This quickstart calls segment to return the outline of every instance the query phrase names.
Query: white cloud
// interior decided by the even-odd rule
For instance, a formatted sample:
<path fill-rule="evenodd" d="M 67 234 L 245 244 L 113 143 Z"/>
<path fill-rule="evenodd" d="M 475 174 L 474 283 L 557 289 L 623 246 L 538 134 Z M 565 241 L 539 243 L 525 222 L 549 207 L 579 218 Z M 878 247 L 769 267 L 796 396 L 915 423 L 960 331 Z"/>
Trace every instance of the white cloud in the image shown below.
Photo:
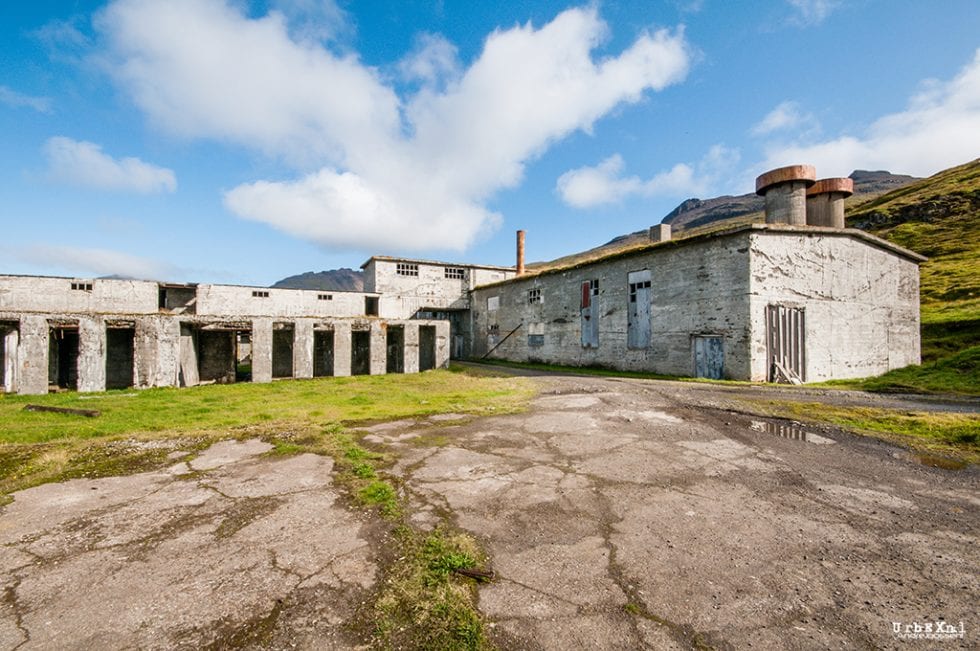
<path fill-rule="evenodd" d="M 926 176 L 946 168 L 972 160 L 980 154 L 980 49 L 973 58 L 952 80 L 945 82 L 931 80 L 925 83 L 921 92 L 911 98 L 905 111 L 886 115 L 873 122 L 862 135 L 846 135 L 827 141 L 811 143 L 774 144 L 767 147 L 765 160 L 753 171 L 762 171 L 788 164 L 805 163 L 816 165 L 819 176 L 846 175 L 855 169 L 886 169 L 892 172 Z"/>
<path fill-rule="evenodd" d="M 438 85 L 441 81 L 458 79 L 461 72 L 458 58 L 457 47 L 440 35 L 430 34 L 423 34 L 416 39 L 416 46 L 413 52 L 399 63 L 398 68 L 403 77 L 411 81 L 418 81 L 430 85 Z"/>
<path fill-rule="evenodd" d="M 595 8 L 567 10 L 538 30 L 529 24 L 491 33 L 478 59 L 465 70 L 453 70 L 455 54 L 444 40 L 434 38 L 405 63 L 422 81 L 443 75 L 443 84 L 424 84 L 416 94 L 401 98 L 377 73 L 353 56 L 337 56 L 316 43 L 293 41 L 280 14 L 250 19 L 218 0 L 117 0 L 97 21 L 109 44 L 113 72 L 150 118 L 161 127 L 186 136 L 227 139 L 291 161 L 304 175 L 288 182 L 260 181 L 235 188 L 225 195 L 229 210 L 327 246 L 360 246 L 366 248 L 463 248 L 501 219 L 484 205 L 496 191 L 520 183 L 526 163 L 575 130 L 589 130 L 594 122 L 622 103 L 639 101 L 647 90 L 658 90 L 685 77 L 690 59 L 682 31 L 643 33 L 625 52 L 596 61 L 591 54 L 607 32 Z"/>
<path fill-rule="evenodd" d="M 0 102 L 14 108 L 26 107 L 42 113 L 51 113 L 52 109 L 52 103 L 50 98 L 30 96 L 18 92 L 6 86 L 0 85 Z"/>
<path fill-rule="evenodd" d="M 752 127 L 751 134 L 758 136 L 767 135 L 779 131 L 785 131 L 803 126 L 805 129 L 814 122 L 814 118 L 809 114 L 803 112 L 796 101 L 784 101 L 778 105 L 771 111 L 758 123 Z"/>
<path fill-rule="evenodd" d="M 58 269 L 70 274 L 100 276 L 115 275 L 140 279 L 172 279 L 183 274 L 180 269 L 167 263 L 106 249 L 53 245 L 34 245 L 19 247 L 4 247 L 4 255 L 26 263 L 40 266 L 46 269 Z"/>
<path fill-rule="evenodd" d="M 55 180 L 90 187 L 113 190 L 133 191 L 142 193 L 171 192 L 176 190 L 176 179 L 174 171 L 143 162 L 137 158 L 128 157 L 117 160 L 102 152 L 101 147 L 95 143 L 73 140 L 66 137 L 53 137 L 46 141 L 43 149 L 48 162 L 50 177 Z"/>
<path fill-rule="evenodd" d="M 821 23 L 835 10 L 841 5 L 840 0 L 787 0 L 788 3 L 796 10 L 798 21 L 805 25 L 816 25 Z"/>
<path fill-rule="evenodd" d="M 687 196 L 707 194 L 720 177 L 731 170 L 738 161 L 738 151 L 716 144 L 696 165 L 681 163 L 674 165 L 671 169 L 644 180 L 636 176 L 623 177 L 624 162 L 619 154 L 613 155 L 594 167 L 582 167 L 565 173 L 557 181 L 556 188 L 563 201 L 573 207 L 583 209 L 619 202 L 630 196 Z"/>

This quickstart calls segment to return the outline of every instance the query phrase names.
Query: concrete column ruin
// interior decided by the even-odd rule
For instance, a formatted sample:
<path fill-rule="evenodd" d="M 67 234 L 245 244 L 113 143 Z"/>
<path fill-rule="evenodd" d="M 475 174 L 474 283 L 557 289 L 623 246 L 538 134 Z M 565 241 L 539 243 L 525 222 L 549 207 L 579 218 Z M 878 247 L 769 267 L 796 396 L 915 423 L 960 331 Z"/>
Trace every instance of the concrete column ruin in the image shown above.
<path fill-rule="evenodd" d="M 293 362 L 293 378 L 312 378 L 314 374 L 314 321 L 310 319 L 298 319 L 294 323 Z"/>
<path fill-rule="evenodd" d="M 18 393 L 32 395 L 46 394 L 48 390 L 49 326 L 47 320 L 43 316 L 25 315 L 20 319 L 20 329 L 18 355 L 20 366 L 18 374 Z"/>
<path fill-rule="evenodd" d="M 8 393 L 13 393 L 18 391 L 18 362 L 19 331 L 16 329 L 11 329 L 3 334 L 3 338 L 4 356 L 3 354 L 4 374 L 4 383 L 3 390 Z"/>
<path fill-rule="evenodd" d="M 103 319 L 99 317 L 91 318 L 81 317 L 79 321 L 79 340 L 77 368 L 78 378 L 78 384 L 77 388 L 79 392 L 95 392 L 106 391 L 106 328 Z"/>
<path fill-rule="evenodd" d="M 419 327 L 417 323 L 409 322 L 405 324 L 404 333 L 404 373 L 419 373 Z"/>
<path fill-rule="evenodd" d="M 771 224 L 806 225 L 806 190 L 815 183 L 816 175 L 814 167 L 809 165 L 793 165 L 772 170 L 760 175 L 756 180 L 756 193 L 765 198 L 765 222 Z"/>
<path fill-rule="evenodd" d="M 140 388 L 174 386 L 179 386 L 181 326 L 179 320 L 154 316 L 135 318 L 134 348 L 135 386 Z"/>
<path fill-rule="evenodd" d="M 273 323 L 271 318 L 252 319 L 252 332 L 251 336 L 252 354 L 252 382 L 257 383 L 271 382 L 273 374 L 272 363 L 273 335 Z"/>
<path fill-rule="evenodd" d="M 351 326 L 350 322 L 343 322 L 339 321 L 334 323 L 334 371 L 333 375 L 337 377 L 346 377 L 351 375 L 351 351 L 352 343 Z"/>
<path fill-rule="evenodd" d="M 845 228 L 845 221 L 844 200 L 853 194 L 853 181 L 849 178 L 837 178 L 820 179 L 806 191 L 806 224 L 812 226 L 821 226 L 837 228 Z"/>
<path fill-rule="evenodd" d="M 448 368 L 450 360 L 450 329 L 448 321 L 439 321 L 435 323 L 436 331 L 436 343 L 435 360 L 436 368 Z"/>
<path fill-rule="evenodd" d="M 386 361 L 387 347 L 386 334 L 380 322 L 375 320 L 371 322 L 370 329 L 370 375 L 382 375 L 386 373 Z"/>

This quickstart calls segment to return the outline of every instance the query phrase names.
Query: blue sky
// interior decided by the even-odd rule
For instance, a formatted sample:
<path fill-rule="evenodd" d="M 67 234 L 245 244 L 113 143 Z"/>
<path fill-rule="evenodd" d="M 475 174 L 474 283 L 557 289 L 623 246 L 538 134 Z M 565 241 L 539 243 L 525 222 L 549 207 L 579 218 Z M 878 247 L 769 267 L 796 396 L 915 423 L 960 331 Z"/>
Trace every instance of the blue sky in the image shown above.
<path fill-rule="evenodd" d="M 738 3 L 715 0 L 496 3 L 414 0 L 355 2 L 312 0 L 117 0 L 109 2 L 33 0 L 0 5 L 0 210 L 2 273 L 92 276 L 116 274 L 159 279 L 265 285 L 296 272 L 358 266 L 372 253 L 513 265 L 514 230 L 526 229 L 529 260 L 552 259 L 657 223 L 683 199 L 749 192 L 756 174 L 787 163 L 813 163 L 821 177 L 847 175 L 854 169 L 879 169 L 924 176 L 980 156 L 980 4 L 973 0 L 932 3 L 898 0 L 780 0 Z"/>

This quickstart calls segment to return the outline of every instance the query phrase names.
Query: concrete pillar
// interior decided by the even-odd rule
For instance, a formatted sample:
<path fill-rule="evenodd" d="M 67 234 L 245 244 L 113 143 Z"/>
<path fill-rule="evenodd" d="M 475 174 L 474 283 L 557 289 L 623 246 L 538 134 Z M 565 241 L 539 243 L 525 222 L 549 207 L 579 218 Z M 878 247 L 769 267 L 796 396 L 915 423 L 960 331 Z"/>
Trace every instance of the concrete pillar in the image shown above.
<path fill-rule="evenodd" d="M 19 368 L 18 377 L 18 393 L 31 395 L 46 394 L 48 389 L 49 326 L 47 320 L 42 316 L 31 315 L 21 317 L 18 353 Z"/>
<path fill-rule="evenodd" d="M 377 375 L 385 374 L 387 369 L 387 349 L 386 328 L 382 328 L 382 323 L 377 320 L 373 320 L 370 326 L 370 375 Z"/>
<path fill-rule="evenodd" d="M 853 181 L 849 178 L 829 178 L 819 180 L 806 191 L 806 224 L 812 226 L 820 226 L 838 228 L 845 228 L 844 200 L 853 194 Z"/>
<path fill-rule="evenodd" d="M 662 223 L 651 227 L 650 226 L 648 234 L 649 238 L 652 242 L 661 242 L 670 240 L 672 236 L 672 232 L 671 225 Z"/>
<path fill-rule="evenodd" d="M 4 365 L 4 391 L 8 393 L 14 393 L 18 391 L 18 358 L 19 332 L 15 329 L 11 329 L 4 334 L 3 339 L 4 354 L 2 362 Z"/>
<path fill-rule="evenodd" d="M 436 368 L 448 368 L 450 360 L 450 329 L 448 321 L 435 321 L 436 329 L 436 343 L 435 360 Z"/>
<path fill-rule="evenodd" d="M 251 343 L 252 347 L 252 382 L 257 383 L 272 382 L 273 321 L 267 318 L 252 319 Z"/>
<path fill-rule="evenodd" d="M 806 225 L 806 189 L 814 184 L 816 177 L 815 169 L 809 165 L 794 165 L 772 170 L 761 175 L 756 180 L 756 194 L 765 197 L 765 215 L 766 223 L 775 224 Z"/>
<path fill-rule="evenodd" d="M 404 373 L 419 373 L 419 327 L 417 322 L 408 321 L 404 327 Z"/>
<path fill-rule="evenodd" d="M 135 386 L 139 388 L 179 386 L 181 329 L 179 320 L 172 317 L 149 316 L 135 318 L 134 349 Z"/>
<path fill-rule="evenodd" d="M 344 321 L 334 322 L 334 376 L 339 377 L 346 377 L 351 375 L 351 361 L 352 345 L 351 326 L 350 322 Z"/>
<path fill-rule="evenodd" d="M 298 319 L 294 324 L 293 361 L 293 378 L 313 378 L 314 342 L 314 321 L 310 319 Z"/>
<path fill-rule="evenodd" d="M 77 365 L 78 383 L 78 392 L 94 392 L 105 391 L 106 385 L 106 327 L 103 319 L 99 317 L 81 317 L 79 321 L 79 349 Z"/>
<path fill-rule="evenodd" d="M 517 230 L 516 249 L 516 275 L 519 276 L 524 275 L 525 271 L 525 230 Z"/>

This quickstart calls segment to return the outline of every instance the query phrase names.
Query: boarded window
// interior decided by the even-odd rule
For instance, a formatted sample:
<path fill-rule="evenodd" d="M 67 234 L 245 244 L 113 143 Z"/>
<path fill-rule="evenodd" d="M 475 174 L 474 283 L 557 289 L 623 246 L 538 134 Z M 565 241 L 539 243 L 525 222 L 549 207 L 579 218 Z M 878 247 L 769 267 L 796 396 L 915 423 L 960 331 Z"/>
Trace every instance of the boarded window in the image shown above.
<path fill-rule="evenodd" d="M 805 311 L 801 308 L 795 308 L 779 305 L 768 305 L 766 311 L 766 323 L 768 374 L 768 381 L 775 382 L 806 381 Z"/>
<path fill-rule="evenodd" d="M 415 277 L 419 277 L 419 266 L 415 263 L 396 263 L 396 271 L 397 275 Z"/>
<path fill-rule="evenodd" d="M 491 296 L 493 297 L 488 297 L 487 302 L 487 311 L 495 311 L 499 309 L 499 296 Z"/>
<path fill-rule="evenodd" d="M 544 334 L 528 334 L 528 347 L 540 347 L 544 345 Z"/>
<path fill-rule="evenodd" d="M 627 340 L 628 348 L 637 349 L 646 348 L 650 346 L 651 332 L 650 310 L 651 300 L 651 273 L 648 269 L 628 273 L 629 302 L 628 307 L 628 327 Z"/>
<path fill-rule="evenodd" d="M 586 348 L 597 348 L 599 344 L 599 283 L 597 279 L 582 282 L 581 289 L 581 345 Z"/>
<path fill-rule="evenodd" d="M 693 340 L 694 350 L 695 377 L 715 379 L 722 379 L 724 375 L 724 353 L 723 338 L 719 336 L 695 336 Z"/>

